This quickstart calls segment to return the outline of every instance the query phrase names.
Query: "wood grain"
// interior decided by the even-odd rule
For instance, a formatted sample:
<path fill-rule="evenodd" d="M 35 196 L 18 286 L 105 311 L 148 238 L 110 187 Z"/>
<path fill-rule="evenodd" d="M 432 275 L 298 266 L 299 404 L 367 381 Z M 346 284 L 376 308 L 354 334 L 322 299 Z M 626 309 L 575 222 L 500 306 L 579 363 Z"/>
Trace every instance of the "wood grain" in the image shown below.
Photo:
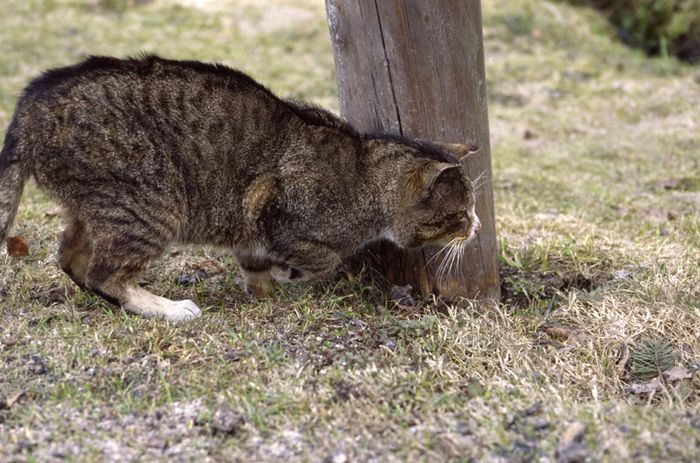
<path fill-rule="evenodd" d="M 341 114 L 362 132 L 384 131 L 436 141 L 455 143 L 473 142 L 481 149 L 466 160 L 466 168 L 472 180 L 482 174 L 491 179 L 491 167 L 482 35 L 481 6 L 479 0 L 326 0 L 327 13 L 336 66 Z M 438 249 L 429 248 L 411 252 L 399 250 L 386 242 L 371 250 L 379 259 L 381 269 L 391 282 L 402 285 L 409 284 L 426 292 L 435 292 L 472 298 L 499 300 L 499 282 L 496 256 L 497 248 L 491 183 L 487 182 L 478 192 L 476 209 L 483 228 L 467 250 L 461 275 L 453 275 L 446 281 L 435 281 L 435 271 L 440 259 L 425 265 Z"/>

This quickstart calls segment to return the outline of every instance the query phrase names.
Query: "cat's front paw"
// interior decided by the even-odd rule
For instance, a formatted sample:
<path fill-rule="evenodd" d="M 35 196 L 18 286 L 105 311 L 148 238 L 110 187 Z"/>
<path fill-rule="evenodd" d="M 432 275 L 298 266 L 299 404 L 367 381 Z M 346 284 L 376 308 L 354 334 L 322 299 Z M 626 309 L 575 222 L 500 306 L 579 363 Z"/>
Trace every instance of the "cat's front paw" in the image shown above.
<path fill-rule="evenodd" d="M 167 309 L 162 312 L 162 317 L 170 322 L 177 323 L 185 322 L 191 320 L 201 317 L 202 313 L 199 307 L 191 300 L 183 300 L 179 301 L 173 301 L 171 305 Z"/>
<path fill-rule="evenodd" d="M 244 286 L 247 294 L 254 298 L 259 299 L 266 298 L 270 296 L 272 292 L 272 288 L 269 282 L 253 281 L 246 281 Z"/>

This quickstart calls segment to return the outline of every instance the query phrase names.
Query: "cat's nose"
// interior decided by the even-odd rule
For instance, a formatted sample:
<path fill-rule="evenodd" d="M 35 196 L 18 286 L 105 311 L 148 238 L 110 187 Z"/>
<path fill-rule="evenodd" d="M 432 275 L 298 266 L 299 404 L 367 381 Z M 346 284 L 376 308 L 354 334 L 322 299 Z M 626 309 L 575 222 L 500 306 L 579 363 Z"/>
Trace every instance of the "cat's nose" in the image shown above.
<path fill-rule="evenodd" d="M 474 223 L 473 228 L 474 226 L 474 232 L 478 232 L 479 231 L 481 227 L 481 223 L 478 217 L 475 214 L 474 219 Z"/>

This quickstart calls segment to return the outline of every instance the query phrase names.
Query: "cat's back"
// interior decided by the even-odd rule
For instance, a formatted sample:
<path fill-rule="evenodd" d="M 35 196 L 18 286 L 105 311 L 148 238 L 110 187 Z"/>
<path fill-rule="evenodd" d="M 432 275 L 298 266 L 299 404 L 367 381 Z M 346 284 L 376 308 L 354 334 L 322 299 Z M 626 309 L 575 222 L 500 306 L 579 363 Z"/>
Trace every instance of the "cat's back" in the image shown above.
<path fill-rule="evenodd" d="M 139 167 L 145 159 L 172 157 L 176 163 L 230 163 L 235 170 L 246 169 L 249 163 L 257 161 L 230 154 L 232 146 L 240 147 L 239 153 L 269 151 L 270 145 L 284 135 L 285 118 L 284 103 L 247 75 L 224 66 L 190 61 L 175 61 L 152 56 L 145 56 L 140 58 L 122 59 L 107 57 L 92 57 L 76 65 L 49 70 L 28 85 L 16 109 L 18 136 L 30 151 L 54 158 L 90 157 L 89 161 L 101 161 L 120 164 L 128 161 Z"/>
<path fill-rule="evenodd" d="M 56 119 L 68 119 L 74 125 L 108 125 L 128 122 L 144 129 L 150 128 L 198 131 L 203 128 L 221 132 L 222 127 L 210 127 L 229 115 L 234 115 L 232 122 L 241 122 L 239 115 L 268 116 L 278 110 L 281 102 L 265 88 L 243 73 L 221 65 L 187 61 L 166 60 L 155 56 L 145 56 L 140 58 L 122 59 L 107 57 L 92 57 L 76 65 L 48 70 L 31 82 L 25 89 L 16 110 L 20 125 L 30 126 L 33 133 L 37 125 L 47 127 L 55 126 Z"/>
<path fill-rule="evenodd" d="M 100 86 L 113 95 L 125 95 L 145 86 L 151 91 L 192 92 L 201 97 L 207 92 L 211 93 L 221 88 L 229 91 L 269 93 L 264 87 L 245 74 L 222 65 L 205 63 L 194 61 L 181 61 L 164 59 L 156 56 L 148 55 L 138 58 L 122 59 L 103 56 L 92 56 L 77 64 L 48 70 L 30 82 L 24 91 L 19 106 L 48 99 L 54 99 L 66 95 L 96 96 L 95 91 Z"/>

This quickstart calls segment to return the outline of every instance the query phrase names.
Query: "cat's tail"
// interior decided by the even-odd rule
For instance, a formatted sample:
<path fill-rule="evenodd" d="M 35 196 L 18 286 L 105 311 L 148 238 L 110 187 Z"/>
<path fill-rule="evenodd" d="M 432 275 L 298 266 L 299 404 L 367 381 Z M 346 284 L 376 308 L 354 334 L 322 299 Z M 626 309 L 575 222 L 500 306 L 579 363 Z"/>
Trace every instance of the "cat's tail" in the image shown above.
<path fill-rule="evenodd" d="M 4 246 L 5 241 L 9 232 L 17 212 L 24 185 L 28 177 L 28 171 L 18 149 L 17 126 L 15 119 L 8 128 L 4 141 L 4 145 L 0 154 L 0 244 Z"/>

